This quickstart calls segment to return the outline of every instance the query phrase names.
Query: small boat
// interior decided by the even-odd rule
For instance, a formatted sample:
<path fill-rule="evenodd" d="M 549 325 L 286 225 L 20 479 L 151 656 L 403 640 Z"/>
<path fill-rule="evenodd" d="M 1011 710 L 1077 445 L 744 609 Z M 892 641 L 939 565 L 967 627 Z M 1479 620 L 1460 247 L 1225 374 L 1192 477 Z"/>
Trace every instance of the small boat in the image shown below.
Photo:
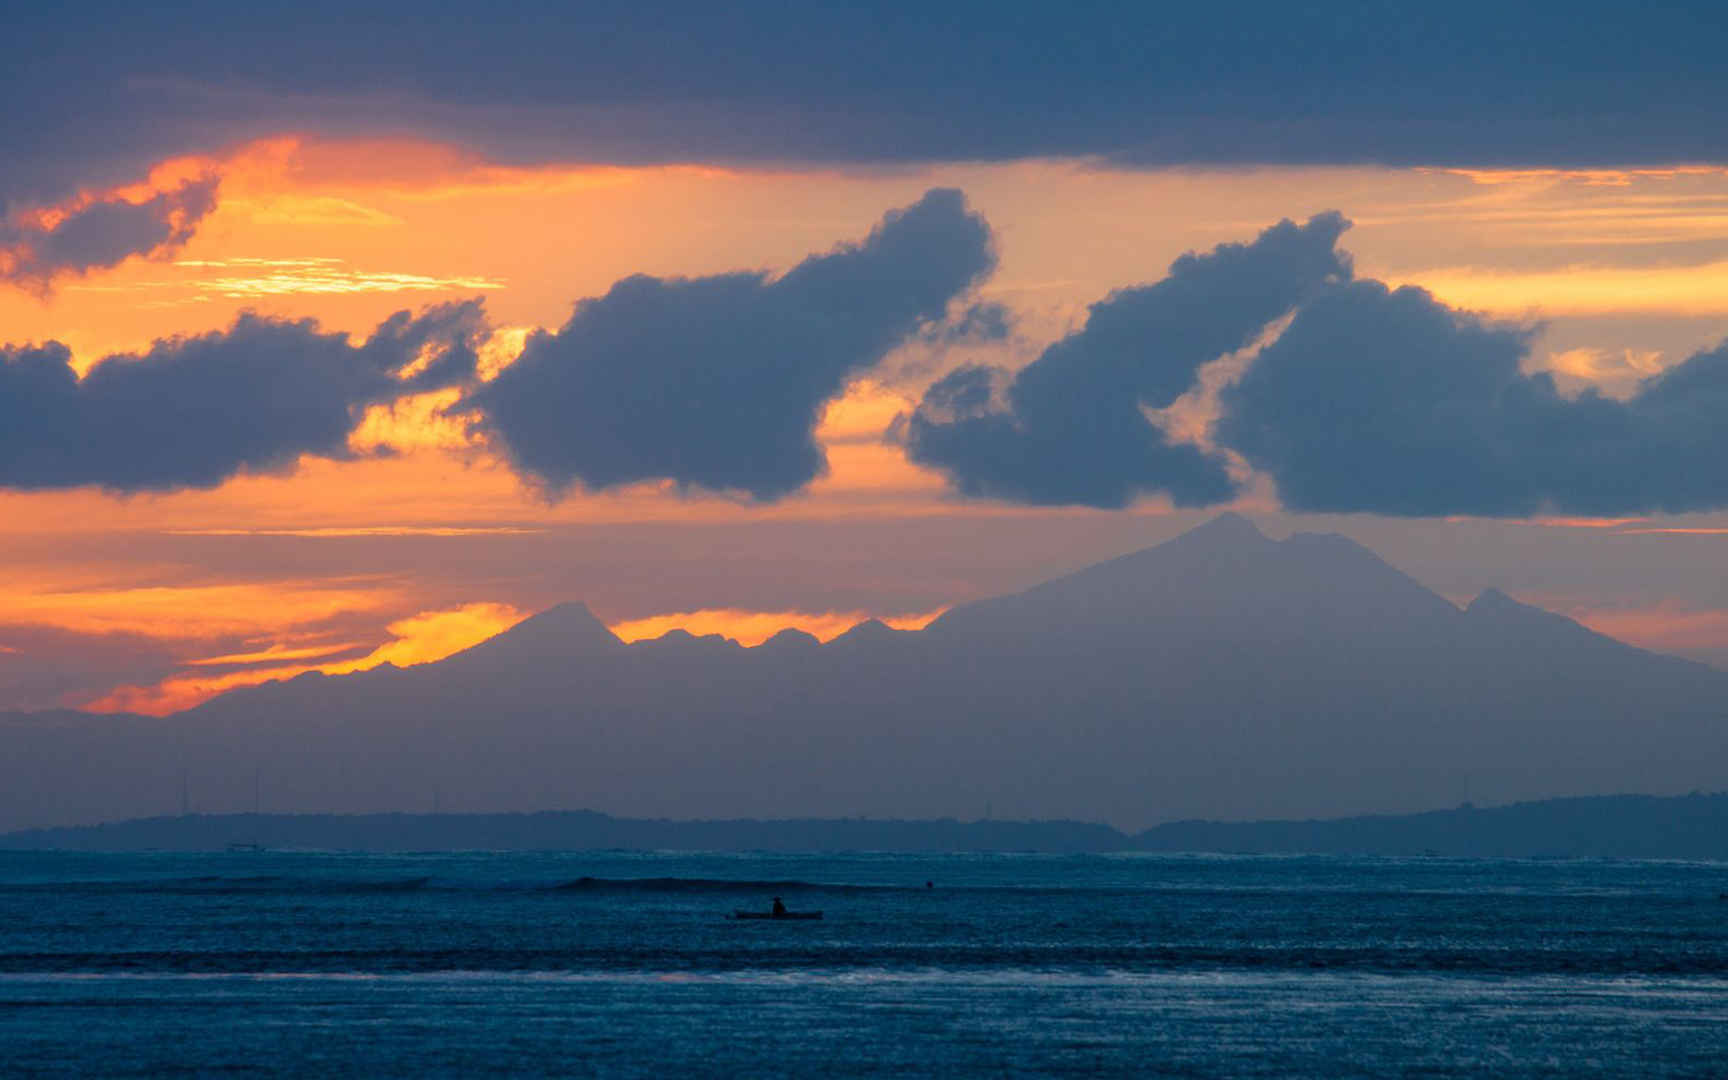
<path fill-rule="evenodd" d="M 776 921 L 791 920 L 819 920 L 823 918 L 823 912 L 819 910 L 815 911 L 788 911 L 777 914 L 771 912 L 736 910 L 731 917 L 738 920 L 772 920 Z"/>

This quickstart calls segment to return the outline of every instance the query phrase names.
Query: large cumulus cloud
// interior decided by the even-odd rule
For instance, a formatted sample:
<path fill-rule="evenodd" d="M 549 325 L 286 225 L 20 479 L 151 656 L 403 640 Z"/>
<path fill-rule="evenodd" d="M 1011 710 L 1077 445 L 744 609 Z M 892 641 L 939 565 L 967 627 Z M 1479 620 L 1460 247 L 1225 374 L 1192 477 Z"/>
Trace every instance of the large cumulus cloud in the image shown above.
<path fill-rule="evenodd" d="M 1445 515 L 1521 516 L 1546 511 L 1594 516 L 1718 509 L 1728 503 L 1728 345 L 1699 354 L 1645 381 L 1623 402 L 1589 390 L 1573 398 L 1562 394 L 1549 374 L 1525 371 L 1532 331 L 1525 327 L 1494 324 L 1449 308 L 1421 289 L 1361 281 L 1326 291 L 1304 306 L 1279 339 L 1261 352 L 1238 383 L 1224 392 L 1216 437 L 1274 478 L 1281 501 L 1291 509 L 1336 512 L 1361 511 L 1412 516 Z"/>
<path fill-rule="evenodd" d="M 826 462 L 812 435 L 823 404 L 840 390 L 847 376 L 873 365 L 905 338 L 937 318 L 995 265 L 989 228 L 956 191 L 937 188 L 910 206 L 888 213 L 864 241 L 808 258 L 779 278 L 756 272 L 668 279 L 640 275 L 618 282 L 605 296 L 581 301 L 561 330 L 533 334 L 516 362 L 470 396 L 468 406 L 521 472 L 555 495 L 577 486 L 595 490 L 651 479 L 669 479 L 680 485 L 743 492 L 765 501 L 797 490 L 823 471 Z"/>
<path fill-rule="evenodd" d="M 940 468 L 964 494 L 1032 503 L 1121 507 L 1143 494 L 1166 493 L 1180 506 L 1221 502 L 1235 494 L 1222 457 L 1171 439 L 1145 412 L 1169 406 L 1192 386 L 1200 366 L 1250 344 L 1272 322 L 1329 282 L 1349 277 L 1349 260 L 1335 246 L 1349 222 L 1330 212 L 1300 225 L 1282 221 L 1249 244 L 1230 244 L 1177 259 L 1166 278 L 1152 285 L 1121 290 L 1093 306 L 1083 329 L 1049 347 L 1037 360 L 1012 376 L 986 367 L 963 368 L 934 385 L 897 431 L 912 461 Z M 1006 385 L 1005 403 L 995 403 L 1000 385 Z"/>
<path fill-rule="evenodd" d="M 0 487 L 35 490 L 95 485 L 118 493 L 214 486 L 243 470 L 276 470 L 289 467 L 303 454 L 344 457 L 348 437 L 364 405 L 463 381 L 473 374 L 481 322 L 479 301 L 435 307 L 415 317 L 404 311 L 385 321 L 361 346 L 350 345 L 346 334 L 321 331 L 315 323 L 243 315 L 226 331 L 158 341 L 147 353 L 106 357 L 79 380 L 65 345 L 0 347 Z"/>

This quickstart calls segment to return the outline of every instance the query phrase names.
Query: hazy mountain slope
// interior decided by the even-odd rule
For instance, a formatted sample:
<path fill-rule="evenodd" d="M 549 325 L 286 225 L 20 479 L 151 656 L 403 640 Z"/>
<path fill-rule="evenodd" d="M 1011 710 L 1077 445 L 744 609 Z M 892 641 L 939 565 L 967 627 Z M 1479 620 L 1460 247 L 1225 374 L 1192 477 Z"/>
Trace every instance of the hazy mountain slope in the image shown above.
<path fill-rule="evenodd" d="M 1195 821 L 1173 822 L 1148 830 L 1126 841 L 1133 849 L 1168 852 L 1329 853 L 1495 857 L 1557 856 L 1728 860 L 1728 794 L 1696 794 L 1671 798 L 1631 795 L 1546 800 L 1485 809 L 1468 806 L 1411 815 L 1389 815 L 1327 820 L 1224 823 Z"/>
<path fill-rule="evenodd" d="M 871 816 L 1100 818 L 1131 827 L 1174 818 L 1306 817 L 1630 790 L 1672 792 L 1717 787 L 1728 773 L 1728 673 L 1634 649 L 1490 590 L 1463 612 L 1344 537 L 1301 534 L 1276 542 L 1230 514 L 1174 540 L 1014 594 L 956 608 L 921 633 L 865 624 L 825 645 L 787 634 L 757 648 L 678 632 L 625 646 L 579 604 L 561 605 L 442 663 L 337 677 L 311 676 L 231 693 L 169 720 L 133 726 L 111 741 L 59 721 L 0 731 L 0 828 L 172 811 L 185 779 L 197 808 L 319 811 L 530 810 L 584 805 L 636 816 Z"/>

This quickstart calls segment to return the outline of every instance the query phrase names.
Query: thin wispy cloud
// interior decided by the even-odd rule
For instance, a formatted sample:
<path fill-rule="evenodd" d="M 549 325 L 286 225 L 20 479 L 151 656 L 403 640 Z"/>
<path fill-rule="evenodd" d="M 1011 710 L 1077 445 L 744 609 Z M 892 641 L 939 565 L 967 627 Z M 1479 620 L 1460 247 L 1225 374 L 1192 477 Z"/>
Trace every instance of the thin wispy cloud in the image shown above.
<path fill-rule="evenodd" d="M 114 285 L 86 284 L 69 287 L 78 291 L 117 293 L 146 292 L 184 293 L 168 302 L 196 302 L 217 298 L 242 300 L 295 295 L 330 296 L 375 293 L 394 294 L 503 289 L 507 283 L 501 279 L 472 275 L 440 276 L 399 271 L 367 270 L 352 267 L 346 260 L 332 257 L 276 258 L 249 257 L 214 260 L 182 260 L 171 264 L 189 275 L 178 279 L 166 278 Z"/>
<path fill-rule="evenodd" d="M 294 647 L 275 645 L 265 649 L 242 653 L 236 653 L 193 659 L 185 661 L 186 666 L 197 667 L 238 666 L 320 658 L 365 647 L 360 642 L 346 642 L 332 645 Z"/>
<path fill-rule="evenodd" d="M 527 535 L 545 533 L 545 528 L 522 526 L 438 526 L 381 525 L 377 526 L 342 526 L 295 528 L 218 528 L 165 530 L 163 535 L 223 537 L 286 537 L 331 539 L 394 536 L 448 537 Z"/>
<path fill-rule="evenodd" d="M 357 644 L 317 647 L 283 647 L 185 661 L 182 671 L 153 685 L 124 685 L 81 707 L 93 711 L 128 711 L 159 715 L 189 708 L 225 691 L 314 672 L 330 675 L 350 674 L 388 664 L 404 667 L 437 661 L 495 636 L 520 621 L 527 614 L 505 603 L 475 602 L 453 608 L 425 611 L 392 621 L 386 628 L 389 638 L 362 656 L 344 660 L 328 660 L 318 663 L 293 663 L 363 648 Z M 224 666 L 237 669 L 211 674 L 199 669 Z"/>

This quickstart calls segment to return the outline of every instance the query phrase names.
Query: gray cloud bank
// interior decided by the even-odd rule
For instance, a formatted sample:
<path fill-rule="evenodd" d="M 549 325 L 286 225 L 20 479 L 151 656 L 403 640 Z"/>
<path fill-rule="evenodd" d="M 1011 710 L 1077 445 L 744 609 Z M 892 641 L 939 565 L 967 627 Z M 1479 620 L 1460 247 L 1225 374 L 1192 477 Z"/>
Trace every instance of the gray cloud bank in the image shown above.
<path fill-rule="evenodd" d="M 1728 50 L 1728 23 L 1713 2 L 1626 5 L 1468 0 L 1426 7 L 1351 0 L 1316 9 L 1269 0 L 1233 4 L 1011 3 L 979 0 L 788 6 L 775 0 L 566 3 L 532 0 L 482 14 L 397 0 L 361 5 L 310 0 L 286 18 L 274 9 L 190 0 L 171 10 L 101 0 L 81 5 L 17 5 L 9 12 L 0 99 L 31 106 L 0 111 L 0 204 L 60 198 L 82 185 L 135 177 L 149 161 L 286 130 L 328 135 L 413 135 L 451 140 L 500 160 L 682 161 L 871 163 L 1093 155 L 1130 165 L 1296 163 L 1591 165 L 1728 160 L 1720 60 Z"/>

